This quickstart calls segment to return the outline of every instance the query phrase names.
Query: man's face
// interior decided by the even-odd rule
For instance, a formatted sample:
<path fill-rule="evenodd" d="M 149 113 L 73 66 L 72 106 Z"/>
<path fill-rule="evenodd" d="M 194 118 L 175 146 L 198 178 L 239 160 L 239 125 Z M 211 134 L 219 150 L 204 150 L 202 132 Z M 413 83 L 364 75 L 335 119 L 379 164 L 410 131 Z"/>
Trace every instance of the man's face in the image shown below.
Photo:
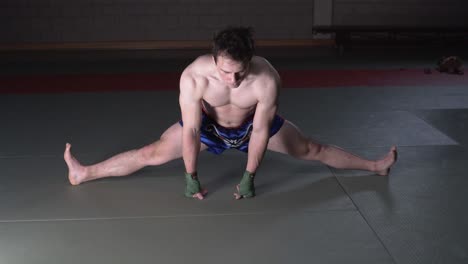
<path fill-rule="evenodd" d="M 240 85 L 242 81 L 246 76 L 248 72 L 249 64 L 236 61 L 226 55 L 220 54 L 215 61 L 218 72 L 221 79 L 226 84 L 231 88 L 236 88 Z"/>

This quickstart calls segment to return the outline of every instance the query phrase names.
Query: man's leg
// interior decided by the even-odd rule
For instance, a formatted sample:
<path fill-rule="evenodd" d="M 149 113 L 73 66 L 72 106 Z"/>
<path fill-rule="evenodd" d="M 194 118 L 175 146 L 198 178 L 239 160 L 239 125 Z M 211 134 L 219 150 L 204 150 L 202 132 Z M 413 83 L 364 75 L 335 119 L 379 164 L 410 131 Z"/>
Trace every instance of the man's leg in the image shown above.
<path fill-rule="evenodd" d="M 79 161 L 74 158 L 70 151 L 71 145 L 67 143 L 64 154 L 64 158 L 69 170 L 68 178 L 72 185 L 77 185 L 83 182 L 106 177 L 117 176 L 126 176 L 146 166 L 153 165 L 160 165 L 175 159 L 182 157 L 182 144 L 181 142 L 182 128 L 179 123 L 175 123 L 162 134 L 161 139 L 140 149 L 132 150 L 119 154 L 97 164 L 89 166 L 82 166 Z M 201 147 L 201 151 L 207 148 L 202 142 Z"/>
<path fill-rule="evenodd" d="M 318 160 L 329 166 L 340 169 L 354 169 L 372 171 L 379 175 L 388 175 L 391 166 L 395 163 L 397 156 L 396 147 L 392 147 L 385 157 L 381 159 L 373 161 L 364 159 L 334 146 L 320 144 L 309 139 L 304 136 L 297 127 L 290 122 L 286 120 L 278 132 L 269 140 L 268 149 L 274 151 L 290 155 L 297 158 L 307 160 Z"/>

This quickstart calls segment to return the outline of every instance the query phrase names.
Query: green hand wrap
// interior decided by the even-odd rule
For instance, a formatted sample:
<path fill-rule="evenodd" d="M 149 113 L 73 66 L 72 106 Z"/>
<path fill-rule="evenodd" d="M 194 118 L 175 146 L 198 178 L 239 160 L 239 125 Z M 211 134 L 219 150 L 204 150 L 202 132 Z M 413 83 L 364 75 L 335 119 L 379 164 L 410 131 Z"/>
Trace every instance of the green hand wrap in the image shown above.
<path fill-rule="evenodd" d="M 250 198 L 255 196 L 255 192 L 254 179 L 255 174 L 248 171 L 245 171 L 242 179 L 239 185 L 239 195 L 246 198 Z"/>
<path fill-rule="evenodd" d="M 186 184 L 185 195 L 187 197 L 192 198 L 194 194 L 201 192 L 201 185 L 198 179 L 197 174 L 196 172 L 191 174 L 189 173 L 185 173 Z"/>

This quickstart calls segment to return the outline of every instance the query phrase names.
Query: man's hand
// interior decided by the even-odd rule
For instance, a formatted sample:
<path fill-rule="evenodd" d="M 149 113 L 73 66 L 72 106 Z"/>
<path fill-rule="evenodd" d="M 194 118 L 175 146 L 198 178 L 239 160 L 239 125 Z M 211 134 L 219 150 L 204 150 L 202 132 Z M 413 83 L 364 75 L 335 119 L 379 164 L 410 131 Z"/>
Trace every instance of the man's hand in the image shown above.
<path fill-rule="evenodd" d="M 234 195 L 235 199 L 238 200 L 242 198 L 251 198 L 255 196 L 255 192 L 254 179 L 255 173 L 252 173 L 248 171 L 245 171 L 242 179 L 240 183 L 236 186 L 237 190 L 237 191 Z"/>
<path fill-rule="evenodd" d="M 209 192 L 206 189 L 202 188 L 198 178 L 196 171 L 195 173 L 185 173 L 186 184 L 185 195 L 186 197 L 191 198 L 196 198 L 200 200 L 203 200 L 205 195 Z"/>

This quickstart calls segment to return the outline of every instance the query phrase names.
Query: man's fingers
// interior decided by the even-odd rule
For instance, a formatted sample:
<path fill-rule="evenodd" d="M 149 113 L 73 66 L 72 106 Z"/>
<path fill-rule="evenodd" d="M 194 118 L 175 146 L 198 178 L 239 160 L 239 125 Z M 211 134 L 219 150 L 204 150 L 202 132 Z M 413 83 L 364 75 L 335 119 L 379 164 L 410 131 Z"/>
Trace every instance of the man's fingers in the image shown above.
<path fill-rule="evenodd" d="M 205 189 L 201 189 L 201 191 L 192 195 L 192 197 L 197 199 L 202 200 L 206 197 L 204 196 L 209 192 Z"/>
<path fill-rule="evenodd" d="M 234 193 L 235 199 L 238 200 L 242 198 L 242 195 L 239 194 L 240 191 L 239 186 L 240 185 L 236 185 L 237 193 Z"/>
<path fill-rule="evenodd" d="M 194 198 L 198 198 L 199 200 L 203 200 L 204 199 L 204 195 L 203 197 L 202 193 L 197 193 L 193 195 Z"/>

